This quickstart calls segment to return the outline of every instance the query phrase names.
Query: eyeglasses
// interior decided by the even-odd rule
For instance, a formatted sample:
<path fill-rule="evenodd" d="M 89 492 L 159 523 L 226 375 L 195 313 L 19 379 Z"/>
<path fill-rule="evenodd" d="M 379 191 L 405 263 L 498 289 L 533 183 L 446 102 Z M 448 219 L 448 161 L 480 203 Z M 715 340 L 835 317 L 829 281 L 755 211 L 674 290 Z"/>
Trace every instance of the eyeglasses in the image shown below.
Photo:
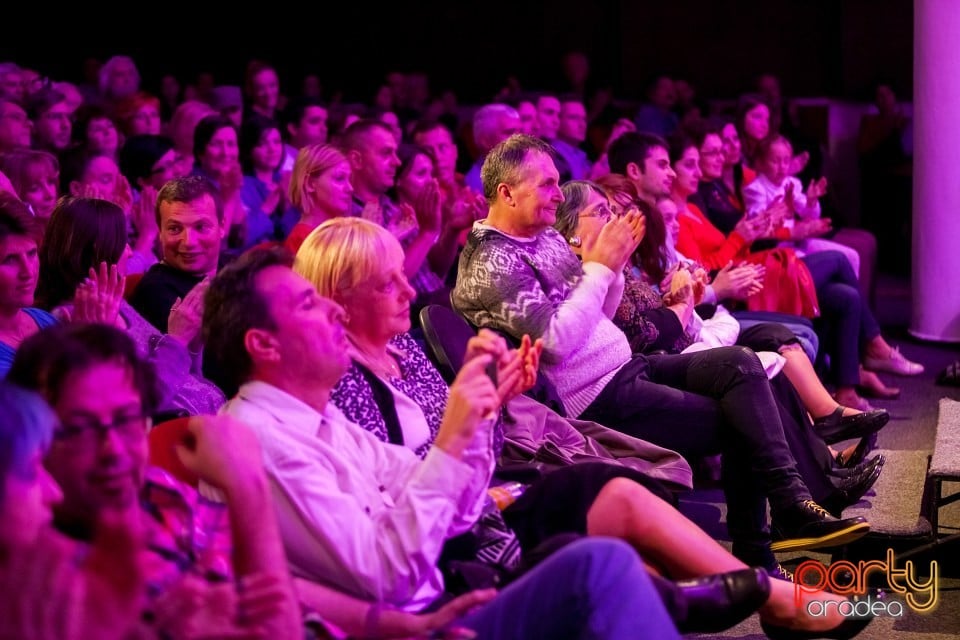
<path fill-rule="evenodd" d="M 595 207 L 592 211 L 579 214 L 579 218 L 586 218 L 595 217 L 604 221 L 605 222 L 609 220 L 616 215 L 607 204 L 601 203 Z"/>
<path fill-rule="evenodd" d="M 64 423 L 54 433 L 54 437 L 57 441 L 74 443 L 79 446 L 91 447 L 99 444 L 109 431 L 114 431 L 126 442 L 133 442 L 140 437 L 144 436 L 150 424 L 150 417 L 140 414 L 116 417 L 110 424 L 104 424 L 97 421 L 82 421 L 70 424 Z"/>

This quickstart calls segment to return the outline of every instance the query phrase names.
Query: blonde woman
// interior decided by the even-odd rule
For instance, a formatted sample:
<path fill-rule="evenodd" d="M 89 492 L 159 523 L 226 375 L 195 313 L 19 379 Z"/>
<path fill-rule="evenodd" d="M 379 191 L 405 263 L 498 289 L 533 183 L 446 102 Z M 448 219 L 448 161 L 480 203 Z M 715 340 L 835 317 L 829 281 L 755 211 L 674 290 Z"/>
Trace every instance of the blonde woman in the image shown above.
<path fill-rule="evenodd" d="M 328 220 L 308 235 L 297 254 L 294 270 L 312 283 L 320 295 L 331 299 L 344 309 L 343 323 L 350 346 L 351 367 L 333 390 L 329 398 L 347 418 L 382 439 L 412 449 L 423 457 L 431 447 L 444 417 L 449 389 L 419 346 L 409 335 L 409 305 L 415 294 L 404 273 L 404 254 L 399 242 L 388 230 L 370 221 L 353 217 Z M 844 623 L 839 615 L 828 619 L 807 617 L 794 601 L 794 585 L 786 580 L 768 579 L 762 569 L 750 570 L 672 506 L 672 498 L 657 481 L 635 470 L 604 463 L 580 463 L 556 469 L 530 485 L 502 514 L 527 553 L 552 535 L 572 534 L 623 538 L 639 551 L 642 557 L 672 579 L 687 578 L 703 587 L 715 579 L 703 577 L 725 571 L 742 586 L 726 606 L 693 620 L 691 614 L 674 619 L 681 631 L 721 631 L 749 615 L 758 607 L 765 630 L 777 638 L 786 626 L 794 630 L 838 632 L 836 637 L 853 637 L 866 622 Z M 521 349 L 508 351 L 501 337 L 483 329 L 468 345 L 466 360 L 486 354 L 494 355 L 498 368 L 499 393 L 512 412 L 529 405 L 515 405 L 518 392 L 531 385 L 530 374 L 537 369 L 540 349 L 525 338 Z M 821 593 L 816 597 L 838 600 L 837 596 Z M 691 611 L 698 610 L 698 604 L 690 602 Z"/>
<path fill-rule="evenodd" d="M 299 222 L 292 230 L 285 243 L 290 251 L 296 253 L 307 236 L 320 224 L 331 219 L 347 215 L 350 208 L 353 191 L 351 183 L 351 167 L 345 155 L 335 146 L 328 144 L 315 144 L 303 147 L 297 154 L 288 189 L 289 201 L 302 213 Z"/>

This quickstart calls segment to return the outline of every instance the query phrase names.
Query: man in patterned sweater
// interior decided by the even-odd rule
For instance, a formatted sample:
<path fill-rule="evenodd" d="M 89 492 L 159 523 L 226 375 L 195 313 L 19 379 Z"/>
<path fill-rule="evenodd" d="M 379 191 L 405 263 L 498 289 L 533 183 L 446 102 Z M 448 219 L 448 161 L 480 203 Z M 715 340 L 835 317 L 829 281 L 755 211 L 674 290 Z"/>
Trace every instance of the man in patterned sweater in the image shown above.
<path fill-rule="evenodd" d="M 569 416 L 595 421 L 693 457 L 720 452 L 724 453 L 724 486 L 728 507 L 728 527 L 734 542 L 734 553 L 747 563 L 780 570 L 772 552 L 842 545 L 866 534 L 870 527 L 863 518 L 835 519 L 813 501 L 786 443 L 777 408 L 759 359 L 748 348 L 728 347 L 682 355 L 633 356 L 626 337 L 610 320 L 619 302 L 623 284 L 622 268 L 643 237 L 643 219 L 630 215 L 607 222 L 596 242 L 582 248 L 582 263 L 552 226 L 563 197 L 549 144 L 518 133 L 496 146 L 488 155 L 481 172 L 485 196 L 490 206 L 488 218 L 475 224 L 461 256 L 452 304 L 475 326 L 492 328 L 518 339 L 525 334 L 545 341 L 540 370 L 555 386 Z M 774 542 L 767 530 L 764 499 L 770 500 Z"/>

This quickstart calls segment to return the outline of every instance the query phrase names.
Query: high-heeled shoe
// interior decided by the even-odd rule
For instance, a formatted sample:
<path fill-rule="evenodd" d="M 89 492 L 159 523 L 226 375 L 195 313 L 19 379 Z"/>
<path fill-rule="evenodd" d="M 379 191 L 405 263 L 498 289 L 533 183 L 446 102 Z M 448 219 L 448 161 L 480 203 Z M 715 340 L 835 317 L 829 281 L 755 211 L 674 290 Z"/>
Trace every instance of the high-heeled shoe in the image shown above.
<path fill-rule="evenodd" d="M 777 626 L 761 620 L 761 629 L 770 640 L 803 640 L 821 638 L 839 640 L 846 640 L 854 637 L 861 632 L 875 619 L 872 615 L 868 617 L 861 617 L 845 618 L 843 622 L 832 629 L 821 631 L 810 631 Z"/>
<path fill-rule="evenodd" d="M 842 415 L 845 408 L 841 404 L 831 414 L 815 419 L 813 424 L 814 430 L 828 445 L 844 440 L 855 438 L 862 438 L 877 432 L 886 425 L 890 418 L 889 413 L 883 408 L 846 416 Z"/>

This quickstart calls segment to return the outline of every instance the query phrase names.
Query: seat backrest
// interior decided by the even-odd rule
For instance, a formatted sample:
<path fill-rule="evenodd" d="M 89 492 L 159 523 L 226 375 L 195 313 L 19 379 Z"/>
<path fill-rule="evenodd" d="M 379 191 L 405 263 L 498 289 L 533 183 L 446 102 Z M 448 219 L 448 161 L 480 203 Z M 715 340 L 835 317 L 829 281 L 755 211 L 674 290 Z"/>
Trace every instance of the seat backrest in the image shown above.
<path fill-rule="evenodd" d="M 477 334 L 472 325 L 455 311 L 442 305 L 432 304 L 424 307 L 420 313 L 421 326 L 431 358 L 442 376 L 448 385 L 452 383 L 463 363 L 468 341 Z"/>
<path fill-rule="evenodd" d="M 199 483 L 199 478 L 185 467 L 178 456 L 175 445 L 184 441 L 188 434 L 187 427 L 191 416 L 176 418 L 155 424 L 148 434 L 149 464 L 163 469 L 182 482 L 197 487 Z"/>
<path fill-rule="evenodd" d="M 128 274 L 125 279 L 123 298 L 129 302 L 141 280 L 144 274 L 142 273 Z"/>
<path fill-rule="evenodd" d="M 440 305 L 428 305 L 422 309 L 420 315 L 421 325 L 431 358 L 447 383 L 451 384 L 463 363 L 467 344 L 470 338 L 476 335 L 476 328 L 454 310 Z M 560 396 L 551 382 L 542 374 L 537 376 L 537 381 L 534 387 L 527 391 L 526 395 L 546 405 L 562 416 L 566 415 Z M 512 349 L 520 345 L 515 338 L 500 331 L 493 330 L 504 338 Z"/>

